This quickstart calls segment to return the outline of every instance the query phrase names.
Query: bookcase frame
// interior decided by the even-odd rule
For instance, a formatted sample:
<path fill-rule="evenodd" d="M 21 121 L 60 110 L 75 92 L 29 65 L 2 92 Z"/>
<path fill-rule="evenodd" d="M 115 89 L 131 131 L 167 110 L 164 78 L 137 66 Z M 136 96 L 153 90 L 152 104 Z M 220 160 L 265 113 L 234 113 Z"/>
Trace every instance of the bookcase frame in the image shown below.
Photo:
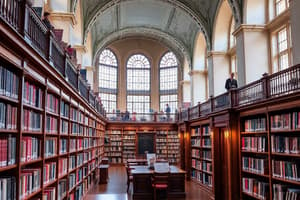
<path fill-rule="evenodd" d="M 134 131 L 136 136 L 135 135 L 135 139 L 134 143 L 136 148 L 135 149 L 135 158 L 139 158 L 137 150 L 137 134 L 142 133 L 146 133 L 148 132 L 155 133 L 154 140 L 155 142 L 154 147 L 156 153 L 156 138 L 157 132 L 162 131 L 166 131 L 168 136 L 168 131 L 173 131 L 178 132 L 178 130 L 175 124 L 163 124 L 163 125 L 158 123 L 152 124 L 154 123 L 128 123 L 121 125 L 120 123 L 116 122 L 117 123 L 110 122 L 108 125 L 106 132 L 110 132 L 115 130 L 120 131 L 119 137 L 120 136 L 122 141 L 122 145 L 121 150 L 122 148 L 121 156 L 117 157 L 119 158 L 121 162 L 115 164 L 127 164 L 123 162 L 124 159 L 123 154 L 124 156 L 123 149 L 123 139 L 125 135 L 126 132 L 130 131 Z M 178 162 L 176 163 L 169 163 L 171 164 L 175 164 L 175 165 L 179 164 L 180 158 L 177 158 Z M 180 147 L 180 139 L 179 137 L 178 143 L 178 147 Z M 168 156 L 168 152 L 167 153 L 167 159 L 165 160 L 169 160 Z M 166 135 L 167 142 L 168 144 L 168 140 Z M 108 148 L 111 145 L 107 145 Z M 180 153 L 180 152 L 181 151 L 177 152 Z M 110 163 L 113 164 L 115 163 Z M 168 146 L 167 149 L 168 150 Z"/>
<path fill-rule="evenodd" d="M 211 187 L 198 181 L 190 175 L 192 181 L 198 184 L 207 191 L 211 194 L 213 194 L 214 190 L 214 184 L 215 180 L 214 173 L 214 140 L 211 127 L 211 120 L 209 119 L 201 119 L 203 120 L 190 124 L 189 129 L 189 142 L 188 146 L 189 152 L 190 154 L 188 159 L 190 163 L 187 167 L 187 169 L 190 169 L 189 172 L 190 173 L 194 170 L 211 175 L 212 181 L 212 185 Z M 197 169 L 192 166 L 192 159 L 196 159 L 192 155 L 192 151 L 193 149 L 201 151 L 198 159 L 197 160 L 201 162 L 201 165 L 203 160 L 202 155 L 203 149 L 210 150 L 211 152 L 211 160 L 208 162 L 211 162 L 212 166 L 212 172 L 210 173 L 207 172 L 202 170 Z M 209 148 L 205 147 L 203 148 L 201 142 L 202 144 L 202 139 L 208 136 L 203 136 L 203 127 L 207 127 L 207 125 L 209 129 L 209 133 L 211 141 L 211 147 Z M 200 139 L 200 147 L 193 147 L 191 144 L 192 139 L 193 139 L 197 137 L 199 141 Z M 200 130 L 200 135 L 196 136 L 192 135 L 192 131 L 197 128 L 201 129 Z"/>
<path fill-rule="evenodd" d="M 241 139 L 244 135 L 249 134 L 249 136 L 253 135 L 257 136 L 262 134 L 266 136 L 267 140 L 267 152 L 263 153 L 257 152 L 248 153 L 255 155 L 257 154 L 265 156 L 268 160 L 268 174 L 264 175 L 261 175 L 253 173 L 247 173 L 249 178 L 258 178 L 264 180 L 269 184 L 268 199 L 273 199 L 273 183 L 277 184 L 286 185 L 292 187 L 300 187 L 300 182 L 295 181 L 277 177 L 273 177 L 272 168 L 273 170 L 272 160 L 285 160 L 287 161 L 300 160 L 300 153 L 297 154 L 281 153 L 272 152 L 272 148 L 271 139 L 272 135 L 279 135 L 289 137 L 291 136 L 300 137 L 298 134 L 300 129 L 292 129 L 293 116 L 293 112 L 296 111 L 300 112 L 300 103 L 299 99 L 293 99 L 288 102 L 282 102 L 279 104 L 274 104 L 270 103 L 262 107 L 257 108 L 250 110 L 241 111 L 240 114 L 239 132 L 240 136 L 239 141 L 240 150 L 239 148 L 240 170 L 240 182 L 241 186 L 240 191 L 240 197 L 248 197 L 254 199 L 259 199 L 258 197 L 252 196 L 248 194 L 243 192 L 242 183 L 243 172 L 242 171 L 242 157 L 243 153 L 241 149 L 242 147 Z M 243 131 L 243 127 L 244 119 L 250 116 L 252 118 L 256 118 L 259 116 L 265 116 L 266 120 L 266 131 L 260 132 L 254 132 L 246 133 Z M 283 114 L 288 113 L 290 116 L 290 130 L 271 130 L 271 117 L 275 114 Z M 297 166 L 300 167 L 300 165 Z"/>
<path fill-rule="evenodd" d="M 66 179 L 66 196 L 61 199 L 66 199 L 89 177 L 92 184 L 88 186 L 88 190 L 96 183 L 98 182 L 100 177 L 96 168 L 100 164 L 104 154 L 104 141 L 104 133 L 106 121 L 99 113 L 76 92 L 73 87 L 68 87 L 68 83 L 62 82 L 59 77 L 54 74 L 49 73 L 49 69 L 45 71 L 43 68 L 38 68 L 39 65 L 29 61 L 28 62 L 20 61 L 21 66 L 18 65 L 9 58 L 5 57 L 0 52 L 0 64 L 7 69 L 15 73 L 19 79 L 19 83 L 18 100 L 0 95 L 0 101 L 17 106 L 17 130 L 10 130 L 0 129 L 0 135 L 4 136 L 8 134 L 13 134 L 16 138 L 16 163 L 9 166 L 0 168 L 0 176 L 8 175 L 16 177 L 16 200 L 20 199 L 19 183 L 22 169 L 27 168 L 39 168 L 41 171 L 41 188 L 21 199 L 43 198 L 44 191 L 48 187 L 54 187 L 56 191 L 55 199 L 58 199 L 58 184 L 61 179 Z M 70 109 L 68 117 L 64 117 L 61 113 L 61 102 L 62 100 L 71 107 L 71 101 L 76 101 L 83 109 L 83 116 L 95 120 L 95 127 L 93 126 L 82 124 L 84 128 L 84 132 L 82 136 L 71 136 L 72 128 L 71 129 Z M 26 162 L 20 162 L 21 156 L 21 142 L 23 136 L 37 137 L 41 141 L 40 152 L 40 158 Z M 42 106 L 39 108 L 23 103 L 24 80 L 29 81 L 42 89 L 43 93 L 42 98 Z M 23 120 L 23 109 L 32 110 L 41 114 L 41 132 L 28 131 L 24 131 L 22 127 Z M 69 156 L 72 154 L 76 156 L 80 153 L 93 151 L 95 149 L 96 156 L 80 166 L 76 164 L 76 168 L 71 171 L 69 169 Z M 71 137 L 78 139 L 91 138 L 92 144 L 94 139 L 97 141 L 95 146 L 80 150 L 70 153 L 69 149 L 70 147 L 69 142 Z M 96 162 L 94 167 L 85 177 L 82 173 L 82 180 L 76 183 L 73 188 L 69 188 L 69 174 L 83 168 L 84 166 L 88 167 L 91 162 Z M 45 184 L 43 175 L 44 171 L 44 165 L 49 162 L 56 162 L 56 170 L 55 179 L 51 180 Z M 56 155 L 45 158 L 45 145 L 46 137 L 56 138 Z M 58 100 L 58 113 L 53 113 L 46 110 L 47 93 L 53 94 Z M 47 114 L 57 119 L 57 133 L 53 134 L 46 133 L 46 118 Z M 67 173 L 59 177 L 59 160 L 62 158 L 67 158 Z M 60 154 L 60 141 L 62 138 L 67 139 L 67 153 Z M 61 120 L 68 121 L 68 135 L 62 135 L 61 133 Z M 92 128 L 94 132 L 93 136 L 84 134 L 87 128 Z M 49 87 L 49 82 L 59 90 L 57 91 Z M 62 93 L 67 94 L 69 98 L 67 99 Z M 75 108 L 80 111 L 79 105 Z M 84 196 L 87 191 L 82 191 Z M 82 184 L 82 189 L 84 189 Z"/>

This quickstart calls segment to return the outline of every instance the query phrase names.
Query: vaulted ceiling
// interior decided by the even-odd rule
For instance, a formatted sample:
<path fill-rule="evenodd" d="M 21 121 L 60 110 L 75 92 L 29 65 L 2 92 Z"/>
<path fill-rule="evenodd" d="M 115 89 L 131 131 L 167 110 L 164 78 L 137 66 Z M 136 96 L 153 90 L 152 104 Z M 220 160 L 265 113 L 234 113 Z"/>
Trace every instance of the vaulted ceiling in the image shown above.
<path fill-rule="evenodd" d="M 208 48 L 210 48 L 210 44 L 214 20 L 219 3 L 220 0 L 82 0 L 82 9 L 84 21 L 84 40 L 87 36 L 87 32 L 91 32 L 92 36 L 92 41 L 94 53 L 112 40 L 121 38 L 127 35 L 139 35 L 150 36 L 153 38 L 157 37 L 160 41 L 175 45 L 174 48 L 188 55 L 192 55 L 195 39 L 199 31 L 203 33 L 207 42 Z M 238 17 L 240 10 L 240 0 L 228 0 L 234 13 L 236 11 Z"/>

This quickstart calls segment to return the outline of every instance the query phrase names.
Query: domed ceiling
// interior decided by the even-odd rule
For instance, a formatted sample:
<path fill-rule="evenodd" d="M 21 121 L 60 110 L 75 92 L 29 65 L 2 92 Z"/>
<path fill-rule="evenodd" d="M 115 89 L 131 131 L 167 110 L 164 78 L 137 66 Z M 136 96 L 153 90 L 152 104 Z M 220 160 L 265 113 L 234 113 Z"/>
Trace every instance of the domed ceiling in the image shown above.
<path fill-rule="evenodd" d="M 211 34 L 215 16 L 220 0 L 82 0 L 82 9 L 84 21 L 84 40 L 87 36 L 87 32 L 91 32 L 94 53 L 105 45 L 114 40 L 130 35 L 134 36 L 139 35 L 149 36 L 167 44 L 173 45 L 173 49 L 176 49 L 188 55 L 192 55 L 195 39 L 199 31 L 203 33 L 206 39 L 209 48 L 210 48 Z M 241 0 L 228 0 L 234 13 L 236 13 L 235 17 L 237 22 L 240 15 Z"/>

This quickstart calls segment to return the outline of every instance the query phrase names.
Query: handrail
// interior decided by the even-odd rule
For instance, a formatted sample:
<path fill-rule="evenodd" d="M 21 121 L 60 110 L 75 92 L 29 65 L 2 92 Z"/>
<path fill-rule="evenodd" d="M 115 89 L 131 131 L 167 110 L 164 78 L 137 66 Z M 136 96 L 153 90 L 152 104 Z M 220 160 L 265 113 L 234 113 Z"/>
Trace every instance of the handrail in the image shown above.
<path fill-rule="evenodd" d="M 211 113 L 217 112 L 232 108 L 239 108 L 243 106 L 248 105 L 254 104 L 259 102 L 289 94 L 294 93 L 300 91 L 300 64 L 298 64 L 289 68 L 276 73 L 270 75 L 264 74 L 262 78 L 258 80 L 248 84 L 244 86 L 219 95 L 215 97 L 212 97 L 205 102 L 197 105 L 188 109 L 190 113 L 186 117 L 186 110 L 183 111 L 177 114 L 177 120 L 180 122 L 186 121 L 186 119 L 193 120 L 202 117 L 206 116 Z M 196 117 L 197 107 L 199 108 L 199 113 L 198 117 Z"/>

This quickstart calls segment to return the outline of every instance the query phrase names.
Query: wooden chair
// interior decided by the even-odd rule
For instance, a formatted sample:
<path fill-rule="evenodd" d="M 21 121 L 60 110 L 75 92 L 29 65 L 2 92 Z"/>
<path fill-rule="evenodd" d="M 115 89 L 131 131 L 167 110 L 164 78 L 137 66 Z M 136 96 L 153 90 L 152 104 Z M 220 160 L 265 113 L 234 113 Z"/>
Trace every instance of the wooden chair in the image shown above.
<path fill-rule="evenodd" d="M 169 173 L 159 173 L 155 172 L 152 177 L 152 185 L 154 197 L 154 200 L 157 200 L 157 191 L 165 190 L 166 192 L 167 198 L 168 200 L 168 185 Z"/>
<path fill-rule="evenodd" d="M 131 173 L 131 170 L 134 169 L 129 166 L 126 166 L 127 180 L 127 194 L 130 186 L 130 183 L 133 182 L 133 177 Z"/>

